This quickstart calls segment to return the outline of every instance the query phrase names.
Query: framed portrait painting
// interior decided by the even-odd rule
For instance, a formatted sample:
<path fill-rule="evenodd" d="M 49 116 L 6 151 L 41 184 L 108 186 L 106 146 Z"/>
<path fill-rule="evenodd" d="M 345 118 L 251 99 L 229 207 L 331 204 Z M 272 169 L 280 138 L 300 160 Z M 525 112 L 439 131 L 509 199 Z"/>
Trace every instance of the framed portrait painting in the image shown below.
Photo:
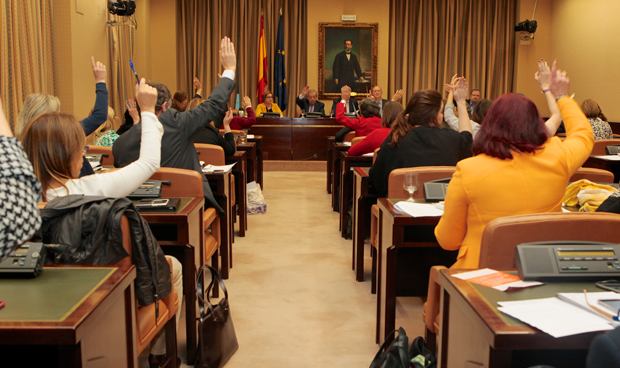
<path fill-rule="evenodd" d="M 366 95 L 377 82 L 377 55 L 378 23 L 319 23 L 319 99 L 334 99 L 340 96 L 341 88 L 346 85 L 350 87 L 353 97 L 361 97 Z"/>

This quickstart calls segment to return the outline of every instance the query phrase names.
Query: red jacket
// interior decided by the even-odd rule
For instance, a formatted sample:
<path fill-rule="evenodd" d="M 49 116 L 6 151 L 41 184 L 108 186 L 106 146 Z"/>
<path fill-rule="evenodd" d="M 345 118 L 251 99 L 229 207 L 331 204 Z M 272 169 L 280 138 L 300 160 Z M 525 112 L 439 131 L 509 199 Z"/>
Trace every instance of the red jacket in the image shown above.
<path fill-rule="evenodd" d="M 382 127 L 382 120 L 380 117 L 374 116 L 367 118 L 360 116 L 359 119 L 355 119 L 349 118 L 344 115 L 345 107 L 343 103 L 338 103 L 336 107 L 336 119 L 338 123 L 356 131 L 356 137 L 368 136 L 373 131 Z"/>
<path fill-rule="evenodd" d="M 367 153 L 371 153 L 381 146 L 381 145 L 389 135 L 391 128 L 379 128 L 372 132 L 362 140 L 356 144 L 351 147 L 348 151 L 348 156 L 360 156 Z"/>
<path fill-rule="evenodd" d="M 230 124 L 230 128 L 233 130 L 238 130 L 247 129 L 256 123 L 256 118 L 255 113 L 251 107 L 246 108 L 247 115 L 247 119 L 239 116 L 234 116 Z"/>

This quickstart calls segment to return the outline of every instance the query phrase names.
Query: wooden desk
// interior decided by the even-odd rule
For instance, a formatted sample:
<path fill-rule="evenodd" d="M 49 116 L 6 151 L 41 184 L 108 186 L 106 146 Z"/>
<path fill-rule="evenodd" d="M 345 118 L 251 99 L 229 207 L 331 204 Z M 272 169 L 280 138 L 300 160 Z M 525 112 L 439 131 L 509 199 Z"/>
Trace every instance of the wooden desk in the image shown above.
<path fill-rule="evenodd" d="M 256 123 L 250 129 L 250 134 L 255 134 L 262 135 L 264 139 L 264 150 L 266 159 L 275 160 L 302 160 L 316 155 L 315 160 L 326 160 L 326 153 L 322 148 L 324 144 L 324 137 L 334 135 L 343 127 L 332 118 L 268 118 L 258 117 Z"/>
<path fill-rule="evenodd" d="M 32 279 L 0 279 L 0 293 L 6 304 L 0 311 L 0 353 L 2 357 L 2 367 L 138 367 L 135 345 L 135 307 L 134 280 L 136 276 L 135 266 L 46 266 L 39 277 Z"/>
<path fill-rule="evenodd" d="M 332 145 L 332 192 L 331 190 L 332 198 L 332 207 L 334 211 L 338 211 L 339 201 L 340 176 L 341 168 L 340 161 L 341 159 L 340 152 L 349 150 L 350 146 L 341 142 L 333 142 Z"/>
<path fill-rule="evenodd" d="M 246 152 L 242 151 L 238 151 L 232 156 L 226 156 L 226 165 L 236 163 L 232 170 L 232 173 L 235 177 L 235 188 L 234 188 L 236 200 L 236 204 L 238 207 L 239 227 L 239 236 L 245 237 L 245 232 L 247 229 L 247 201 L 246 203 L 247 196 L 246 194 L 247 190 L 246 177 L 247 169 Z M 234 210 L 233 215 L 234 217 Z"/>
<path fill-rule="evenodd" d="M 341 236 L 346 238 L 348 224 L 349 202 L 352 198 L 353 188 L 353 175 L 352 170 L 356 167 L 370 167 L 372 164 L 372 156 L 349 156 L 347 151 L 340 152 L 341 158 L 341 171 L 339 208 L 340 214 L 340 224 Z"/>
<path fill-rule="evenodd" d="M 153 233 L 166 254 L 176 257 L 183 266 L 183 285 L 186 301 L 186 320 L 187 350 L 188 362 L 194 363 L 197 344 L 197 320 L 188 316 L 197 316 L 196 279 L 196 271 L 207 262 L 203 251 L 204 233 L 203 225 L 204 211 L 204 197 L 182 198 L 177 212 L 140 212 L 141 216 L 148 222 Z"/>
<path fill-rule="evenodd" d="M 438 351 L 439 367 L 529 367 L 535 365 L 551 365 L 557 367 L 584 367 L 586 353 L 592 339 L 602 332 L 588 333 L 560 338 L 555 338 L 497 311 L 497 301 L 535 299 L 555 296 L 557 292 L 581 292 L 584 288 L 591 292 L 600 291 L 593 283 L 552 283 L 529 289 L 507 293 L 467 282 L 449 276 L 462 271 L 454 270 L 441 270 L 439 279 L 442 290 L 441 297 L 441 316 Z"/>
<path fill-rule="evenodd" d="M 243 151 L 247 155 L 245 155 L 247 163 L 247 169 L 246 182 L 248 183 L 253 181 L 257 181 L 257 156 L 256 151 L 257 151 L 255 142 L 249 142 L 242 144 L 237 144 L 237 151 Z"/>
<path fill-rule="evenodd" d="M 602 157 L 598 156 L 590 156 L 587 160 L 583 165 L 584 167 L 588 167 L 602 169 L 610 171 L 614 174 L 614 182 L 616 183 L 620 182 L 620 161 L 612 160 Z"/>
<path fill-rule="evenodd" d="M 353 206 L 352 210 L 353 216 L 353 231 L 352 235 L 353 251 L 352 263 L 356 277 L 356 281 L 364 281 L 364 258 L 363 254 L 365 247 L 365 240 L 367 232 L 369 233 L 371 206 L 376 203 L 378 194 L 370 184 L 369 171 L 370 167 L 355 167 L 353 174 Z"/>
<path fill-rule="evenodd" d="M 332 162 L 333 158 L 332 151 L 332 145 L 335 141 L 335 137 L 333 136 L 328 136 L 327 139 L 327 163 L 326 167 L 327 171 L 327 193 L 330 194 L 332 193 L 332 173 L 333 169 Z"/>
<path fill-rule="evenodd" d="M 426 296 L 427 292 L 429 272 L 432 265 L 444 265 L 449 267 L 456 259 L 457 251 L 452 252 L 446 251 L 439 247 L 433 233 L 434 229 L 441 217 L 414 217 L 400 213 L 394 208 L 394 204 L 405 199 L 393 199 L 379 198 L 377 202 L 379 209 L 379 213 L 377 261 L 377 323 L 376 340 L 380 345 L 395 327 L 395 312 L 397 295 L 411 295 Z M 398 255 L 406 249 L 414 252 L 406 257 Z M 412 274 L 404 275 L 408 270 Z M 414 200 L 421 203 L 425 200 Z M 408 264 L 406 258 L 411 258 Z"/>
<path fill-rule="evenodd" d="M 257 183 L 261 185 L 261 189 L 264 189 L 263 178 L 263 137 L 260 135 L 254 135 L 254 138 L 248 138 L 248 142 L 255 143 L 256 163 L 256 179 Z"/>
<path fill-rule="evenodd" d="M 229 268 L 232 268 L 232 225 L 231 188 L 231 181 L 230 179 L 231 171 L 224 173 L 205 173 L 211 187 L 214 196 L 221 208 L 225 211 L 225 215 L 220 217 L 221 242 L 220 247 L 221 264 L 220 267 L 220 274 L 223 279 L 228 279 L 229 275 Z"/>

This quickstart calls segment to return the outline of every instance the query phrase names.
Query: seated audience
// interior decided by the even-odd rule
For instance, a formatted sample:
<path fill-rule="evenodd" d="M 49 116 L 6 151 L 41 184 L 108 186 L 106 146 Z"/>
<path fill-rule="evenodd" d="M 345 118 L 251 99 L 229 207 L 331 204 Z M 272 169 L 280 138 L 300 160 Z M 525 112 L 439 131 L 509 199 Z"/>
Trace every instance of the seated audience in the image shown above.
<path fill-rule="evenodd" d="M 324 103 L 319 101 L 318 102 L 318 98 L 317 91 L 308 87 L 310 86 L 305 86 L 300 95 L 296 99 L 296 103 L 300 108 L 302 110 L 302 114 L 310 112 L 316 112 L 321 113 L 321 116 L 325 116 Z"/>
<path fill-rule="evenodd" d="M 92 134 L 95 130 L 105 122 L 107 118 L 108 94 L 106 86 L 106 80 L 107 74 L 105 65 L 99 62 L 95 62 L 93 57 L 91 57 L 91 64 L 96 83 L 96 96 L 95 105 L 92 111 L 91 115 L 80 121 L 85 136 Z M 33 118 L 38 115 L 43 113 L 60 111 L 60 101 L 54 96 L 38 93 L 27 96 L 24 102 L 24 105 L 17 118 L 15 129 L 16 135 L 19 137 L 26 124 Z M 80 172 L 80 176 L 90 175 L 94 174 L 92 167 L 85 157 L 83 159 L 83 164 Z"/>
<path fill-rule="evenodd" d="M 378 148 L 379 148 L 388 136 L 391 130 L 391 126 L 393 122 L 402 111 L 404 110 L 402 106 L 399 102 L 391 101 L 385 104 L 383 109 L 382 128 L 377 129 L 370 133 L 362 140 L 350 148 L 348 151 L 349 156 L 360 156 L 365 154 L 374 152 Z"/>
<path fill-rule="evenodd" d="M 112 147 L 113 143 L 118 137 L 118 136 L 113 129 L 114 118 L 115 116 L 114 110 L 110 107 L 108 107 L 108 118 L 105 123 L 101 125 L 98 129 L 86 138 L 86 145 L 91 146 L 91 145 L 98 146 Z"/>
<path fill-rule="evenodd" d="M 464 113 L 459 116 L 459 132 L 449 129 L 441 129 L 440 126 L 443 121 L 443 103 L 441 94 L 436 91 L 428 90 L 415 92 L 410 98 L 406 108 L 392 124 L 392 129 L 388 137 L 381 145 L 376 161 L 371 168 L 369 173 L 372 184 L 378 192 L 379 197 L 386 197 L 388 189 L 388 178 L 392 170 L 399 168 L 425 166 L 455 166 L 458 161 L 471 156 L 472 135 L 470 121 Z M 455 95 L 459 104 L 464 105 L 467 92 L 467 83 L 463 77 L 458 83 Z"/>
<path fill-rule="evenodd" d="M 223 126 L 226 134 L 223 136 L 219 134 L 219 129 L 215 127 L 214 123 L 211 122 L 203 128 L 198 131 L 192 138 L 194 143 L 200 143 L 216 145 L 222 147 L 226 156 L 234 155 L 236 150 L 235 145 L 234 136 L 230 128 L 230 123 L 233 118 L 232 110 L 230 108 L 225 114 L 223 121 Z M 190 111 L 198 106 L 206 100 L 195 98 L 187 105 L 187 111 Z"/>
<path fill-rule="evenodd" d="M 444 109 L 444 117 L 447 124 L 453 129 L 458 131 L 458 118 L 454 112 L 455 105 L 453 101 L 454 92 L 459 79 L 455 73 L 450 84 L 445 84 L 444 87 L 448 93 L 447 102 Z M 477 102 L 476 107 L 470 121 L 472 128 L 472 136 L 475 138 L 482 122 L 492 103 L 492 101 L 486 99 L 482 99 Z M 466 110 L 467 104 L 465 104 L 465 109 L 459 110 L 459 113 L 468 114 L 467 109 Z"/>
<path fill-rule="evenodd" d="M 486 225 L 492 220 L 499 217 L 533 213 L 560 212 L 568 180 L 587 159 L 593 147 L 593 134 L 589 124 L 576 102 L 569 97 L 569 79 L 557 69 L 555 61 L 550 76 L 549 93 L 557 97 L 561 114 L 567 129 L 567 139 L 563 141 L 556 137 L 549 137 L 548 131 L 534 103 L 523 95 L 507 94 L 494 101 L 473 144 L 474 157 L 459 162 L 449 186 L 445 200 L 445 211 L 435 230 L 436 239 L 445 250 L 460 250 L 454 268 L 477 268 L 479 263 L 481 236 Z"/>
<path fill-rule="evenodd" d="M 600 106 L 594 100 L 588 99 L 583 101 L 581 105 L 581 109 L 590 122 L 593 132 L 595 140 L 609 139 L 613 139 L 613 132 L 609 123 L 607 119 L 601 110 Z"/>
<path fill-rule="evenodd" d="M 193 135 L 225 111 L 227 102 L 235 86 L 236 57 L 234 47 L 227 36 L 221 41 L 220 52 L 220 60 L 224 70 L 222 77 L 208 99 L 192 110 L 181 113 L 174 109 L 169 109 L 171 102 L 171 94 L 165 85 L 157 83 L 148 83 L 157 89 L 158 94 L 155 112 L 164 127 L 161 149 L 161 166 L 193 170 L 201 174 L 203 181 L 203 190 L 206 201 L 206 206 L 216 208 L 220 214 L 224 213 L 214 197 L 208 182 L 202 171 L 192 138 Z M 115 167 L 124 167 L 138 159 L 140 147 L 140 138 L 143 122 L 139 122 L 116 140 L 113 146 L 114 163 Z"/>
<path fill-rule="evenodd" d="M 174 95 L 172 99 L 172 103 L 171 108 L 173 108 L 180 112 L 184 112 L 186 110 L 188 102 L 188 94 L 183 91 L 177 91 Z M 195 76 L 193 82 L 196 92 L 193 99 L 198 98 L 202 98 L 202 87 L 201 82 Z"/>
<path fill-rule="evenodd" d="M 345 113 L 356 113 L 359 109 L 357 100 L 351 98 L 351 88 L 348 86 L 343 86 L 341 89 L 341 97 L 333 100 L 332 107 L 330 114 L 330 116 L 335 116 L 336 112 L 336 106 L 343 101 L 347 102 L 345 103 Z"/>
<path fill-rule="evenodd" d="M 20 245 L 31 238 L 41 225 L 41 220 L 37 204 L 41 191 L 41 186 L 34 173 L 32 165 L 18 140 L 14 137 L 6 118 L 0 100 L 0 198 L 2 205 L 0 216 L 4 219 L 12 219 L 8 221 L 0 221 L 0 261 L 7 257 Z"/>
<path fill-rule="evenodd" d="M 244 96 L 241 102 L 241 106 L 245 111 L 246 117 L 238 116 L 233 116 L 229 126 L 233 130 L 239 130 L 248 129 L 256 123 L 256 116 L 252 108 L 251 104 L 251 100 L 248 96 Z"/>
<path fill-rule="evenodd" d="M 381 128 L 382 124 L 378 103 L 372 99 L 366 98 L 360 104 L 360 115 L 358 119 L 350 118 L 344 115 L 346 101 L 342 100 L 338 105 L 336 109 L 336 121 L 340 124 L 356 132 L 355 136 L 357 137 L 366 136 L 375 130 Z"/>
<path fill-rule="evenodd" d="M 279 107 L 274 101 L 274 94 L 270 91 L 266 91 L 262 97 L 264 102 L 258 105 L 256 111 L 256 115 L 259 116 L 266 112 L 270 112 L 279 113 L 282 117 L 282 112 Z"/>

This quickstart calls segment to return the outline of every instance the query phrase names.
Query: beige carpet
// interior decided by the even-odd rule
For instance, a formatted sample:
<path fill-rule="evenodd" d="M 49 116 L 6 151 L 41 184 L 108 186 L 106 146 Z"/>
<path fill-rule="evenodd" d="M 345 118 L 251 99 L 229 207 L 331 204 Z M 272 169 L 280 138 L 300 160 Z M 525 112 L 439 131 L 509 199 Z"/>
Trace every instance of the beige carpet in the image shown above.
<path fill-rule="evenodd" d="M 248 230 L 245 238 L 236 237 L 233 247 L 234 266 L 226 283 L 229 293 L 231 309 L 240 347 L 228 363 L 226 368 L 247 367 L 368 367 L 379 347 L 375 344 L 376 296 L 370 293 L 370 259 L 368 250 L 365 262 L 366 282 L 356 282 L 351 266 L 352 248 L 351 240 L 342 238 L 338 229 L 338 214 L 331 209 L 331 195 L 326 193 L 325 171 L 317 172 L 265 172 L 265 188 L 263 193 L 269 209 L 266 214 L 248 216 Z M 423 334 L 421 311 L 422 302 L 420 298 L 398 298 L 396 326 L 404 326 L 410 339 Z M 179 351 L 185 362 L 185 337 L 181 327 L 179 334 Z"/>

